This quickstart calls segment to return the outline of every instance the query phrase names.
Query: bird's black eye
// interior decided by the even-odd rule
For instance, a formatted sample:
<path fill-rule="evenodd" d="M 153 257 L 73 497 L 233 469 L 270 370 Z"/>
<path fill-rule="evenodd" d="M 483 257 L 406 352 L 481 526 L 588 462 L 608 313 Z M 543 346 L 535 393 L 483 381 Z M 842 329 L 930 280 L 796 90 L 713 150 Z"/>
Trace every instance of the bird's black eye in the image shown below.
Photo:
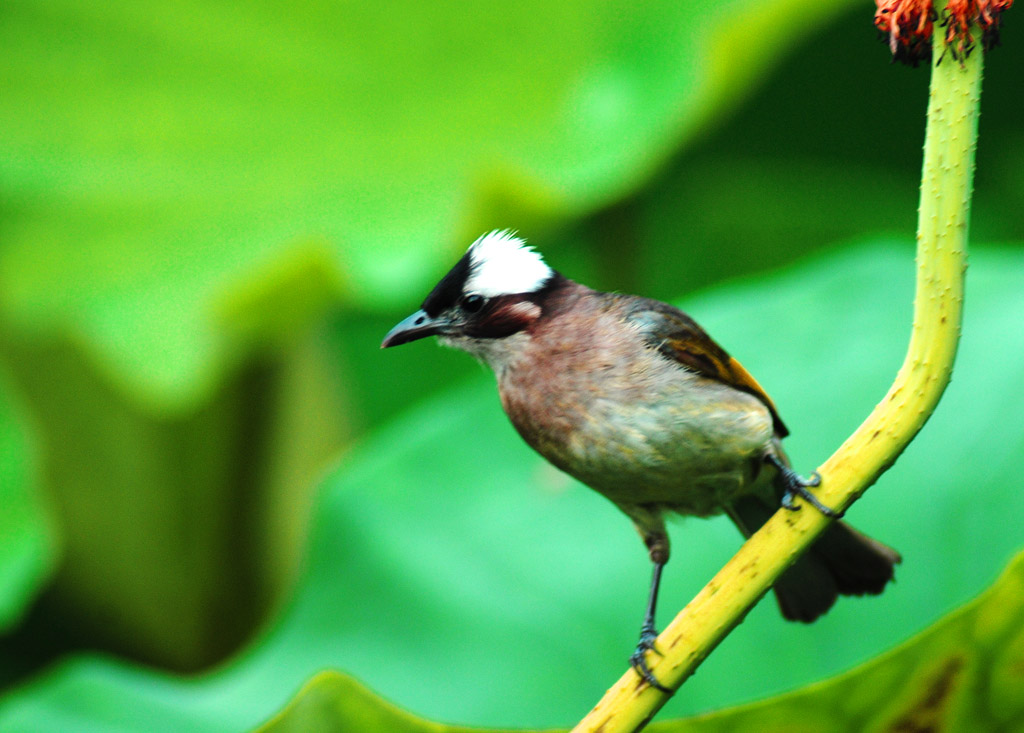
<path fill-rule="evenodd" d="M 471 293 L 462 297 L 460 304 L 461 308 L 468 313 L 478 313 L 482 308 L 485 301 L 481 295 L 475 293 Z"/>

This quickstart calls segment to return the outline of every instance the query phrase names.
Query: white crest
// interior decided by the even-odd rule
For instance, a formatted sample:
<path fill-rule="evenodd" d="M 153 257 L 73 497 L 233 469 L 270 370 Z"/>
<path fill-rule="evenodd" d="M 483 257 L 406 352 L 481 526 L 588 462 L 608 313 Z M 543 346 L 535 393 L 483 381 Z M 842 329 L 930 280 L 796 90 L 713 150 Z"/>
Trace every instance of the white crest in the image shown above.
<path fill-rule="evenodd" d="M 534 251 L 524 240 L 508 230 L 494 230 L 478 238 L 470 247 L 470 275 L 464 287 L 466 293 L 474 292 L 488 298 L 500 295 L 533 292 L 539 289 L 554 272 L 543 260 L 540 254 Z"/>

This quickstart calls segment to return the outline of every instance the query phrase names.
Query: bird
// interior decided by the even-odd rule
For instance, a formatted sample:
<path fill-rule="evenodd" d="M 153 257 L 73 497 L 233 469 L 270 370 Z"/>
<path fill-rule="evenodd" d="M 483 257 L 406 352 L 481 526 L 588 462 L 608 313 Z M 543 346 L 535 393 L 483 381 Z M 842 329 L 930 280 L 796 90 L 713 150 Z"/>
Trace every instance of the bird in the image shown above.
<path fill-rule="evenodd" d="M 387 333 L 380 347 L 389 348 L 435 335 L 446 346 L 468 352 L 494 370 L 502 408 L 523 440 L 554 466 L 606 497 L 632 521 L 648 552 L 653 569 L 639 639 L 629 663 L 650 686 L 669 692 L 651 673 L 646 654 L 656 651 L 656 607 L 662 572 L 671 552 L 665 520 L 671 514 L 706 517 L 725 513 L 748 538 L 780 508 L 800 509 L 799 497 L 834 520 L 811 548 L 777 578 L 773 588 L 783 618 L 809 624 L 831 608 L 839 595 L 878 595 L 893 578 L 900 553 L 851 527 L 810 491 L 820 481 L 816 473 L 806 480 L 794 471 L 780 443 L 789 433 L 773 401 L 751 374 L 684 312 L 664 302 L 639 296 L 594 290 L 563 275 L 514 232 L 503 228 L 481 235 L 424 299 L 420 308 Z"/>

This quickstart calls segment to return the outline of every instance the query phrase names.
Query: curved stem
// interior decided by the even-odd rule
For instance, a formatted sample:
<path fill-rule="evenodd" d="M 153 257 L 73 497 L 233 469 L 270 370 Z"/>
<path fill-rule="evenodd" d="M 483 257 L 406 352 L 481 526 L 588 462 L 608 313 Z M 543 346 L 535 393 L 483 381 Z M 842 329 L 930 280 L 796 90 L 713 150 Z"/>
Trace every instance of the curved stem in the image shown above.
<path fill-rule="evenodd" d="M 906 358 L 890 390 L 866 420 L 819 469 L 823 484 L 816 495 L 827 505 L 843 511 L 891 466 L 929 418 L 949 381 L 960 332 L 969 212 L 983 56 L 980 47 L 960 63 L 949 57 L 938 63 L 945 45 L 936 39 L 934 45 L 917 240 L 917 280 L 912 331 Z M 817 511 L 780 511 L 757 532 L 660 635 L 655 645 L 663 656 L 650 655 L 650 666 L 658 680 L 675 691 L 786 569 L 825 530 L 830 520 Z M 633 670 L 628 671 L 574 730 L 611 732 L 640 730 L 669 697 L 643 683 Z"/>

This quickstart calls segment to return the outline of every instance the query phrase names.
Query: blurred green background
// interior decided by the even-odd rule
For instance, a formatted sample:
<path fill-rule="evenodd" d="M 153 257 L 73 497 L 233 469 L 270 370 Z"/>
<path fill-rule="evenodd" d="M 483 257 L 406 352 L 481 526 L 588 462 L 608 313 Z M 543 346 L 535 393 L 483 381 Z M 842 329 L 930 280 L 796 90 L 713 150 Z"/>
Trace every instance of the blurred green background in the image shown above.
<path fill-rule="evenodd" d="M 914 226 L 928 70 L 893 67 L 871 24 L 872 3 L 798 0 L 709 2 L 419 3 L 46 3 L 15 0 L 0 7 L 0 706 L 0 730 L 245 729 L 267 718 L 320 668 L 341 668 L 408 709 L 439 719 L 475 725 L 556 726 L 578 719 L 621 672 L 636 635 L 649 568 L 630 525 L 600 498 L 549 469 L 518 440 L 500 412 L 491 378 L 468 357 L 421 344 L 381 353 L 378 343 L 482 230 L 515 227 L 565 273 L 590 285 L 681 302 L 766 385 L 794 434 L 787 444 L 799 467 L 822 461 L 871 409 L 897 370 L 909 330 Z M 1024 131 L 1017 73 L 1024 55 L 1011 24 L 986 66 L 965 331 L 955 383 L 922 437 L 852 515 L 854 523 L 905 553 L 898 584 L 879 599 L 845 601 L 813 628 L 785 625 L 769 602 L 758 607 L 664 713 L 676 716 L 756 698 L 838 672 L 889 647 L 980 591 L 1021 545 L 1024 352 Z M 662 612 L 681 606 L 739 544 L 727 521 L 677 523 Z"/>

